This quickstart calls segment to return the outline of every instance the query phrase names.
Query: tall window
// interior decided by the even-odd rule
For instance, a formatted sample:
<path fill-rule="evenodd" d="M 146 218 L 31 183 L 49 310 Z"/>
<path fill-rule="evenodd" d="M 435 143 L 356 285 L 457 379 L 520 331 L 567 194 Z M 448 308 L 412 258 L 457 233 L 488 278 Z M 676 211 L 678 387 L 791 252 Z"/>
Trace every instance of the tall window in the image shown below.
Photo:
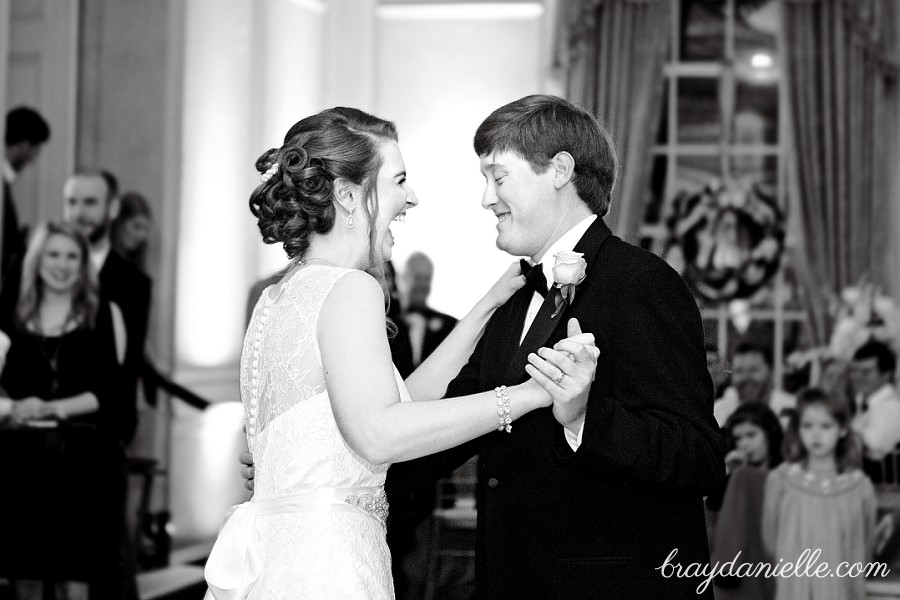
<path fill-rule="evenodd" d="M 782 92 L 783 73 L 778 45 L 780 12 L 777 0 L 674 0 L 670 55 L 665 68 L 666 98 L 653 159 L 653 171 L 642 235 L 642 245 L 666 256 L 670 220 L 678 194 L 697 192 L 712 181 L 730 181 L 741 189 L 754 188 L 774 199 L 787 215 L 787 131 L 785 101 Z M 788 234 L 780 271 L 752 297 L 737 301 L 711 301 L 698 294 L 708 345 L 716 347 L 721 357 L 729 358 L 736 342 L 748 336 L 771 347 L 775 361 L 775 382 L 781 383 L 783 356 L 799 344 L 805 318 L 789 261 L 794 241 Z"/>

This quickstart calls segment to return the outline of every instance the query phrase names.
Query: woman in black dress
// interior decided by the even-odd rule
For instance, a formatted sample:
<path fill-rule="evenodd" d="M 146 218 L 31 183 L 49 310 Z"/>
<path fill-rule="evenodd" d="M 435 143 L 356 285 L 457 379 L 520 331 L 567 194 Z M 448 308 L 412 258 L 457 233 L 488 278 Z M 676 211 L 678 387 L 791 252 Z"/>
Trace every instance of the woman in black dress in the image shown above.
<path fill-rule="evenodd" d="M 87 241 L 72 225 L 49 222 L 37 226 L 23 262 L 21 291 L 14 315 L 4 326 L 11 342 L 0 377 L 0 384 L 13 402 L 13 419 L 24 421 L 55 419 L 92 424 L 107 437 L 121 439 L 117 432 L 118 415 L 117 406 L 122 399 L 120 371 L 125 348 L 125 330 L 121 312 L 117 306 L 101 300 Z M 57 584 L 57 598 L 86 598 L 88 585 L 81 582 L 64 581 Z M 41 581 L 16 581 L 16 598 L 41 598 Z M 91 470 L 99 470 L 98 465 L 91 465 Z"/>

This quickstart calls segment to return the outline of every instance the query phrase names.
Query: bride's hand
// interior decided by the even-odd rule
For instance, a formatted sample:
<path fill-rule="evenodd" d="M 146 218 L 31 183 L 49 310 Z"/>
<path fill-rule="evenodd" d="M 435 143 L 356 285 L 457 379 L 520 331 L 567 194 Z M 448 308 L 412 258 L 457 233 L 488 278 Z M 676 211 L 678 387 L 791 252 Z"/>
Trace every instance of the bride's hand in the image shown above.
<path fill-rule="evenodd" d="M 513 262 L 507 269 L 496 283 L 492 286 L 483 299 L 492 309 L 498 308 L 507 302 L 512 296 L 516 292 L 525 285 L 525 278 L 521 273 L 520 262 Z"/>

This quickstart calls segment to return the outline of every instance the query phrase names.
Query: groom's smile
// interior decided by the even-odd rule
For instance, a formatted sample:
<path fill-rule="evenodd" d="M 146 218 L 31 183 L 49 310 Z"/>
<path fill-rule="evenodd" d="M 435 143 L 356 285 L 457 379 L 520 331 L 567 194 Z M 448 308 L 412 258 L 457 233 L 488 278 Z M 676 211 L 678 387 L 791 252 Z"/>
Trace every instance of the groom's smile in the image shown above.
<path fill-rule="evenodd" d="M 544 250 L 558 220 L 552 169 L 546 169 L 539 174 L 526 159 L 511 151 L 495 151 L 480 157 L 480 167 L 486 183 L 482 199 L 482 207 L 493 212 L 497 219 L 497 247 L 512 255 L 533 257 Z"/>

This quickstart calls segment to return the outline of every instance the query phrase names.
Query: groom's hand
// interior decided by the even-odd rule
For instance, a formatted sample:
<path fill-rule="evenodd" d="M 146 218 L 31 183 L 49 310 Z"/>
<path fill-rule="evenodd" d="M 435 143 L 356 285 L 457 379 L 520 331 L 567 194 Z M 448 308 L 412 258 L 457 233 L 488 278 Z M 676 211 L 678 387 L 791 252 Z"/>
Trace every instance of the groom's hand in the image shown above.
<path fill-rule="evenodd" d="M 247 490 L 254 491 L 254 484 L 255 472 L 254 463 L 252 455 L 249 451 L 244 451 L 239 456 L 239 462 L 244 465 L 241 469 L 241 475 L 244 480 L 244 485 Z"/>
<path fill-rule="evenodd" d="M 569 337 L 557 343 L 553 349 L 542 348 L 528 356 L 530 365 L 526 365 L 526 371 L 553 397 L 553 413 L 556 420 L 570 431 L 576 434 L 580 431 L 585 418 L 587 403 L 596 368 L 599 351 L 594 344 L 593 334 L 583 334 L 577 319 L 570 319 L 567 326 L 567 332 Z"/>

